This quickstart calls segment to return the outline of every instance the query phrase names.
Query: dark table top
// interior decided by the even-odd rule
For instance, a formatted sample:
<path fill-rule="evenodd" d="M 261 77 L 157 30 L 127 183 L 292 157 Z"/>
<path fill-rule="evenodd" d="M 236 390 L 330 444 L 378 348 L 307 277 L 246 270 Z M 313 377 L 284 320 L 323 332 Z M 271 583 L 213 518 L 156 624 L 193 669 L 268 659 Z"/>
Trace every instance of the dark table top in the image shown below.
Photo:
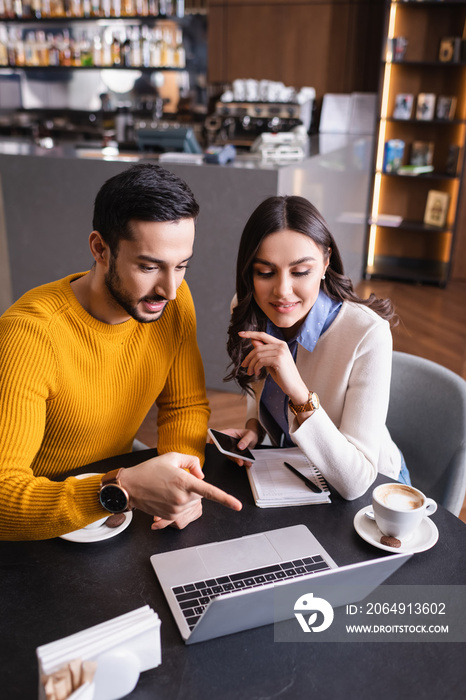
<path fill-rule="evenodd" d="M 38 675 L 35 648 L 148 604 L 157 612 L 161 620 L 162 665 L 143 673 L 131 697 L 136 700 L 155 699 L 172 700 L 221 698 L 226 699 L 307 698 L 317 691 L 324 698 L 388 699 L 408 697 L 446 699 L 463 697 L 466 680 L 464 644 L 443 642 L 415 643 L 275 643 L 273 625 L 186 647 L 179 633 L 149 561 L 151 554 L 300 523 L 307 525 L 340 566 L 385 555 L 361 539 L 352 526 L 355 513 L 370 502 L 370 493 L 350 503 L 332 492 L 332 503 L 305 507 L 261 509 L 255 506 L 244 469 L 234 465 L 208 444 L 205 478 L 242 500 L 243 510 L 237 513 L 205 500 L 203 517 L 182 531 L 170 528 L 160 531 L 150 531 L 151 517 L 137 510 L 129 527 L 116 537 L 102 542 L 80 544 L 59 539 L 33 542 L 0 542 L 1 589 L 0 598 L 2 686 L 10 700 L 36 697 Z M 466 584 L 466 526 L 441 506 L 432 518 L 440 532 L 439 542 L 430 550 L 414 555 L 390 579 L 389 584 L 458 585 Z M 153 450 L 124 455 L 85 467 L 79 471 L 106 471 L 117 466 L 131 466 L 157 453 Z M 376 483 L 388 480 L 380 476 Z"/>

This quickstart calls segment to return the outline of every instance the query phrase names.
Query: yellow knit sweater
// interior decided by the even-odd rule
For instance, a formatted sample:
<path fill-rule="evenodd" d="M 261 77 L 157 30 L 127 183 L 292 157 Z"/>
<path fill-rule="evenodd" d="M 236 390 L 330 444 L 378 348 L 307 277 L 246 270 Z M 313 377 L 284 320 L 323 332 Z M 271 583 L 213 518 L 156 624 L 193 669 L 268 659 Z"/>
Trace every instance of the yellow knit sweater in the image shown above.
<path fill-rule="evenodd" d="M 161 318 L 154 323 L 142 324 L 131 319 L 119 325 L 105 324 L 90 316 L 77 301 L 69 283 L 79 275 L 73 276 L 33 289 L 17 301 L 0 319 L 0 539 L 46 539 L 78 529 L 106 514 L 98 502 L 99 475 L 82 480 L 71 477 L 59 483 L 52 480 L 72 469 L 105 458 L 130 451 L 135 434 L 154 401 L 158 404 L 158 453 L 176 451 L 196 455 L 203 459 L 209 410 L 205 392 L 204 374 L 196 337 L 196 326 L 193 302 L 186 281 L 179 287 L 176 300 L 170 302 Z"/>

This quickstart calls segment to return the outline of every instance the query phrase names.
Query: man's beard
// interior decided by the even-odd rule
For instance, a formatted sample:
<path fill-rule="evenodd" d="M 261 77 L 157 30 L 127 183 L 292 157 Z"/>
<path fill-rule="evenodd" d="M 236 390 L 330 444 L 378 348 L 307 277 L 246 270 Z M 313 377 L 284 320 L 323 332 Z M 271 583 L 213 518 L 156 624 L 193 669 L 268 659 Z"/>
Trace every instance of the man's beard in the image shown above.
<path fill-rule="evenodd" d="M 160 319 L 167 305 L 166 303 L 161 311 L 151 317 L 141 315 L 138 309 L 137 304 L 143 301 L 147 301 L 153 303 L 167 300 L 163 297 L 156 295 L 139 299 L 135 305 L 134 300 L 123 288 L 120 279 L 116 270 L 115 258 L 112 254 L 109 264 L 109 269 L 104 279 L 106 287 L 113 300 L 121 307 L 136 321 L 142 323 L 150 323 Z"/>

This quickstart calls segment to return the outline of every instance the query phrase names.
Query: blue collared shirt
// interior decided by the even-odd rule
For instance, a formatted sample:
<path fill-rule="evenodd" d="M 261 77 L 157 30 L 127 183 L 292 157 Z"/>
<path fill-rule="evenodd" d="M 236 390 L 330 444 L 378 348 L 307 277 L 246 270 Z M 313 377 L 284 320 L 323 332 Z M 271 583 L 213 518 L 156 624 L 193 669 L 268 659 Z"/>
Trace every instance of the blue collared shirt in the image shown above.
<path fill-rule="evenodd" d="M 286 341 L 293 357 L 296 362 L 298 344 L 308 351 L 312 353 L 319 338 L 329 327 L 336 317 L 343 303 L 331 299 L 321 289 L 316 301 L 306 317 L 295 337 Z M 289 435 L 287 403 L 288 405 L 288 397 L 268 374 L 261 397 L 261 412 L 264 418 L 267 417 L 267 423 L 266 428 L 278 445 L 286 447 L 294 445 Z M 279 340 L 285 340 L 281 329 L 276 326 L 269 320 L 267 324 L 266 332 Z"/>

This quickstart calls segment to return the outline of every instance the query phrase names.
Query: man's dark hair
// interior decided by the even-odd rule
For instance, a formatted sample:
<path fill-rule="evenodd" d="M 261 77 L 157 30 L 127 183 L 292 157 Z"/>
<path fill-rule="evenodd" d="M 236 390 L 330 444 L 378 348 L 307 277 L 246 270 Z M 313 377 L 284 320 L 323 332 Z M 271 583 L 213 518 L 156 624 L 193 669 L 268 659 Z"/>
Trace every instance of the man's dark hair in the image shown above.
<path fill-rule="evenodd" d="M 187 184 L 181 179 L 169 171 L 155 164 L 138 164 L 127 169 L 106 181 L 97 194 L 94 205 L 93 229 L 98 231 L 111 250 L 112 254 L 116 256 L 120 240 L 132 240 L 132 233 L 130 224 L 131 220 L 162 222 L 178 221 L 182 219 L 197 218 L 199 211 L 199 206 Z"/>

